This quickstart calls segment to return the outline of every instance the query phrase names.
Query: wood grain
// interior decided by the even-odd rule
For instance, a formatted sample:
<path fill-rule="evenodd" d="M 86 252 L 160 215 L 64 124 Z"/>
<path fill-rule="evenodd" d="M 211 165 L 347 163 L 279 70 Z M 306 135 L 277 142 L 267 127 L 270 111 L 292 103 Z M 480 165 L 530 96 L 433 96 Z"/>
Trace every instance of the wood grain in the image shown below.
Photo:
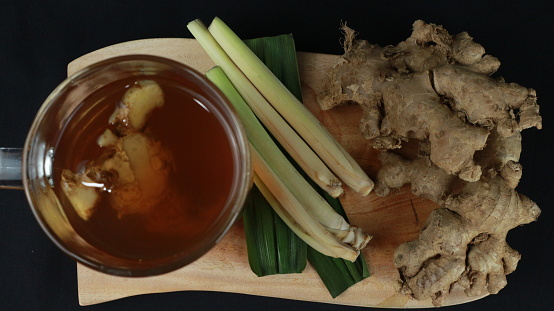
<path fill-rule="evenodd" d="M 433 203 L 412 195 L 407 186 L 383 198 L 371 194 L 367 197 L 362 197 L 347 189 L 341 200 L 352 223 L 362 228 L 374 237 L 364 251 L 371 273 L 370 277 L 352 287 L 334 300 L 330 296 L 313 269 L 309 266 L 302 274 L 280 275 L 258 278 L 250 270 L 247 260 L 245 240 L 241 220 L 237 223 L 215 248 L 193 263 L 179 270 L 160 276 L 144 278 L 128 278 L 109 276 L 78 265 L 78 292 L 80 305 L 89 305 L 140 294 L 192 290 L 229 292 L 335 304 L 375 307 L 396 307 L 409 308 L 432 307 L 430 300 L 416 301 L 398 292 L 398 273 L 391 261 L 395 248 L 401 243 L 415 238 L 430 212 L 436 207 Z M 316 98 L 326 78 L 326 73 L 339 56 L 299 52 L 298 56 L 304 101 L 307 106 L 345 147 L 371 177 L 375 177 L 379 164 L 376 153 L 360 135 L 357 126 L 362 111 L 357 106 L 344 106 L 328 111 L 321 111 L 316 104 Z M 68 65 L 68 74 L 95 62 L 111 57 L 129 54 L 145 54 L 163 56 L 186 64 L 203 73 L 214 65 L 195 40 L 163 38 L 127 42 L 104 48 L 80 57 Z M 467 298 L 460 287 L 456 287 L 445 301 L 445 305 L 465 303 L 482 297 Z"/>

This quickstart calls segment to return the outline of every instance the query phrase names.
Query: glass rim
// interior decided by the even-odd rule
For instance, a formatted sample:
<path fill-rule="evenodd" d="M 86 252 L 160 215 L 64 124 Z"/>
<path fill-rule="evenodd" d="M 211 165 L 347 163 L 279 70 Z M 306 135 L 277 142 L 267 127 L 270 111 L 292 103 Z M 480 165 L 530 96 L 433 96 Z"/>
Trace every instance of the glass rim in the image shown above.
<path fill-rule="evenodd" d="M 35 217 L 45 233 L 55 245 L 65 253 L 78 262 L 97 271 L 117 276 L 138 277 L 158 275 L 176 270 L 189 264 L 202 256 L 217 244 L 226 234 L 239 217 L 252 181 L 252 171 L 249 146 L 244 129 L 233 107 L 225 96 L 210 80 L 195 69 L 185 64 L 160 56 L 137 54 L 116 56 L 88 65 L 70 75 L 59 84 L 48 96 L 40 107 L 33 121 L 25 142 L 23 150 L 22 169 L 22 178 L 26 196 Z M 34 140 L 40 130 L 40 125 L 49 109 L 56 103 L 57 96 L 64 93 L 74 82 L 93 75 L 99 70 L 108 66 L 132 61 L 139 62 L 151 62 L 166 65 L 190 76 L 193 83 L 200 87 L 203 96 L 208 98 L 214 107 L 219 110 L 222 118 L 218 118 L 223 124 L 232 148 L 234 170 L 232 186 L 227 199 L 227 203 L 221 213 L 211 226 L 217 226 L 215 231 L 210 231 L 210 237 L 207 243 L 202 244 L 191 253 L 186 253 L 174 260 L 158 266 L 142 269 L 131 269 L 124 267 L 116 267 L 107 265 L 88 258 L 77 252 L 54 232 L 43 218 L 33 194 L 29 189 L 32 181 L 28 173 L 28 167 L 36 164 L 30 156 Z"/>

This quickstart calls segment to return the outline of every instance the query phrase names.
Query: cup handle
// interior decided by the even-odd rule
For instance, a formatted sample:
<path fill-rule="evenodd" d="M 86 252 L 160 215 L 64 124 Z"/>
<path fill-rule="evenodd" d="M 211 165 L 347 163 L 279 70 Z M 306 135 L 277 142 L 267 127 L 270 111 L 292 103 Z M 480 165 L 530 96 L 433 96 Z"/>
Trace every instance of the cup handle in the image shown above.
<path fill-rule="evenodd" d="M 0 189 L 23 189 L 22 176 L 22 160 L 23 148 L 0 148 Z"/>

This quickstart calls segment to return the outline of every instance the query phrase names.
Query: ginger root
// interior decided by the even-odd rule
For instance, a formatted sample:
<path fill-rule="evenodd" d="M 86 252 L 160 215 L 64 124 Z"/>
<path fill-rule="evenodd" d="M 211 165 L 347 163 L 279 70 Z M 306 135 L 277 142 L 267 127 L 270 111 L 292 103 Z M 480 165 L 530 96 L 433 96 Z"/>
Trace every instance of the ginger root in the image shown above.
<path fill-rule="evenodd" d="M 394 255 L 394 264 L 398 269 L 403 291 L 417 299 L 431 299 L 435 305 L 439 305 L 455 283 L 461 285 L 469 296 L 496 293 L 506 285 L 506 275 L 515 270 L 521 255 L 506 244 L 506 235 L 510 229 L 536 220 L 541 211 L 535 203 L 515 190 L 522 175 L 522 168 L 519 159 L 521 151 L 521 130 L 533 127 L 542 128 L 535 90 L 490 77 L 499 68 L 500 62 L 489 54 L 465 32 L 452 37 L 443 27 L 419 21 L 414 22 L 412 36 L 395 46 L 383 47 L 354 39 L 355 31 L 345 26 L 344 54 L 329 75 L 329 80 L 317 100 L 323 110 L 354 102 L 362 107 L 363 115 L 359 125 L 361 132 L 374 148 L 381 150 L 380 159 L 382 166 L 379 172 L 375 189 L 377 195 L 383 196 L 406 184 L 411 184 L 412 193 L 438 203 L 440 207 L 431 213 L 418 238 L 400 245 Z M 400 149 L 408 140 L 419 142 L 418 150 L 404 158 L 387 150 Z"/>
<path fill-rule="evenodd" d="M 402 244 L 395 250 L 394 263 L 399 270 L 403 292 L 411 294 L 417 299 L 432 298 L 435 305 L 440 305 L 442 299 L 456 282 L 464 287 L 468 296 L 482 295 L 487 292 L 495 294 L 506 285 L 506 275 L 514 271 L 520 258 L 519 253 L 508 246 L 505 241 L 508 231 L 515 227 L 534 221 L 540 215 L 540 210 L 536 204 L 528 198 L 517 193 L 510 182 L 494 171 L 490 171 L 477 182 L 467 182 L 445 172 L 432 163 L 428 157 L 421 157 L 414 160 L 406 160 L 395 154 L 388 152 L 382 152 L 379 157 L 383 165 L 378 174 L 376 189 L 377 195 L 386 195 L 393 189 L 398 188 L 406 184 L 411 184 L 413 193 L 438 203 L 440 207 L 432 212 L 417 239 Z"/>
<path fill-rule="evenodd" d="M 443 27 L 419 21 L 414 22 L 412 36 L 395 46 L 380 47 L 361 40 L 354 40 L 354 31 L 346 26 L 342 27 L 346 37 L 344 43 L 345 53 L 330 73 L 330 79 L 318 100 L 321 108 L 325 110 L 347 103 L 357 103 L 362 107 L 363 115 L 360 125 L 361 133 L 371 141 L 372 146 L 380 150 L 399 149 L 404 141 L 411 139 L 427 140 L 430 145 L 430 158 L 433 163 L 450 174 L 455 174 L 467 181 L 478 181 L 483 170 L 473 159 L 475 152 L 485 147 L 490 130 L 494 128 L 503 137 L 508 137 L 530 127 L 542 128 L 535 91 L 513 83 L 509 84 L 488 76 L 498 69 L 500 62 L 490 55 L 484 55 L 485 49 L 474 41 L 466 32 L 452 37 Z"/>

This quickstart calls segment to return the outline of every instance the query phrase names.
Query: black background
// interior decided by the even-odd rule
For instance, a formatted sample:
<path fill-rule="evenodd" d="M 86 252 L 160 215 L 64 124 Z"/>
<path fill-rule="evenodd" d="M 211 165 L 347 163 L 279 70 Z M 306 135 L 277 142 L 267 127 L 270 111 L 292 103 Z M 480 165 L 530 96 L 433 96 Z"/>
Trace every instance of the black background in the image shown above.
<path fill-rule="evenodd" d="M 66 65 L 72 60 L 91 51 L 113 44 L 130 40 L 161 37 L 191 37 L 185 24 L 198 17 L 207 23 L 215 16 L 220 16 L 242 39 L 293 32 L 298 50 L 337 54 L 341 53 L 339 24 L 343 21 L 360 33 L 359 37 L 381 45 L 395 44 L 409 36 L 412 23 L 417 19 L 444 25 L 451 33 L 467 31 L 493 55 L 503 62 L 498 74 L 508 80 L 537 90 L 544 128 L 540 131 L 534 129 L 523 131 L 524 150 L 521 161 L 524 167 L 524 174 L 518 190 L 536 201 L 543 210 L 538 222 L 512 230 L 508 237 L 509 244 L 523 254 L 517 271 L 508 276 L 508 286 L 499 293 L 469 304 L 444 308 L 448 310 L 545 310 L 554 303 L 550 282 L 554 279 L 552 255 L 553 218 L 550 203 L 554 200 L 552 178 L 553 167 L 551 163 L 554 88 L 553 84 L 554 26 L 551 10 L 547 9 L 548 1 L 315 1 L 215 1 L 207 0 L 185 1 L 76 1 L 0 0 L 0 147 L 21 147 L 36 112 L 44 99 L 66 75 Z M 59 251 L 40 229 L 28 207 L 23 191 L 0 190 L 0 309 L 5 310 L 190 310 L 233 310 L 363 310 L 359 308 L 224 293 L 202 292 L 184 292 L 138 296 L 87 307 L 78 306 L 75 263 Z"/>

